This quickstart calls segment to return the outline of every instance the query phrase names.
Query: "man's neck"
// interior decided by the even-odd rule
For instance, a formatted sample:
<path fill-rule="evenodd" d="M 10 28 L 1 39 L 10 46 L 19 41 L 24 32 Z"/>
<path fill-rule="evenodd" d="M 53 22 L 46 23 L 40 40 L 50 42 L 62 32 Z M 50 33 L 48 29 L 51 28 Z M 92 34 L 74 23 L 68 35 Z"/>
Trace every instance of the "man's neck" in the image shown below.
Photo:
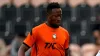
<path fill-rule="evenodd" d="M 46 22 L 46 26 L 47 25 L 52 28 L 56 28 L 55 29 L 60 27 L 54 27 L 48 22 Z"/>

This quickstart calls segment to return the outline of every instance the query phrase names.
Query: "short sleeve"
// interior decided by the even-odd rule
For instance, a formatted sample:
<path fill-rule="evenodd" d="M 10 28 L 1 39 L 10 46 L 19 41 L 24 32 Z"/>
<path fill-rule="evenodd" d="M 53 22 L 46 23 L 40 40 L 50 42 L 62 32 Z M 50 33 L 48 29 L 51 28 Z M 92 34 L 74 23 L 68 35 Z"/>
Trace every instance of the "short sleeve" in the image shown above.
<path fill-rule="evenodd" d="M 27 45 L 28 47 L 32 47 L 36 41 L 36 35 L 37 35 L 35 30 L 32 30 L 27 36 L 25 40 L 24 39 L 23 44 Z"/>
<path fill-rule="evenodd" d="M 64 45 L 65 50 L 66 49 L 69 48 L 69 44 L 70 40 L 69 34 L 70 33 L 66 32 L 66 39 Z"/>

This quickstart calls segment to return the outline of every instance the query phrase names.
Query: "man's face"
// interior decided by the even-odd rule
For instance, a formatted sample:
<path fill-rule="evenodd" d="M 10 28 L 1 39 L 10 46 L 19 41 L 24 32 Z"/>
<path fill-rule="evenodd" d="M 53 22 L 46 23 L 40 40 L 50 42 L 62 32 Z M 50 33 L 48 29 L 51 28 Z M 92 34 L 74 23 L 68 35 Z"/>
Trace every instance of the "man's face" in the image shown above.
<path fill-rule="evenodd" d="M 55 28 L 58 28 L 59 27 L 61 22 L 62 12 L 61 8 L 54 8 L 54 10 L 53 8 L 51 12 L 48 16 L 48 21 L 51 26 Z"/>

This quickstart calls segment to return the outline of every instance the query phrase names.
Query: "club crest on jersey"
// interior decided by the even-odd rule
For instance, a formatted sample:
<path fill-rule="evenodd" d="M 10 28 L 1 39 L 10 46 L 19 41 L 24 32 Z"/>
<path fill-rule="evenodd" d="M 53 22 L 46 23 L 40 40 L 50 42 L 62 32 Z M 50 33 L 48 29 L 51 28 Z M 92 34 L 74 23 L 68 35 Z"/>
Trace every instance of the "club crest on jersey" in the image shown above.
<path fill-rule="evenodd" d="M 52 38 L 53 36 L 53 39 L 55 39 L 57 38 L 56 34 L 53 34 Z"/>

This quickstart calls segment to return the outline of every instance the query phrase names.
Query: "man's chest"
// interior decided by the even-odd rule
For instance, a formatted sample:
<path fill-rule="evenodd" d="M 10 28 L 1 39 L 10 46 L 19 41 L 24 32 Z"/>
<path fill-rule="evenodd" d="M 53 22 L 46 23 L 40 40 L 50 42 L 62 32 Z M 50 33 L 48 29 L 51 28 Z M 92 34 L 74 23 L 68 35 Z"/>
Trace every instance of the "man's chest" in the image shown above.
<path fill-rule="evenodd" d="M 38 38 L 39 42 L 44 43 L 54 43 L 64 45 L 66 38 L 66 36 L 64 32 L 60 31 L 52 31 L 46 30 L 48 31 L 39 32 Z"/>

